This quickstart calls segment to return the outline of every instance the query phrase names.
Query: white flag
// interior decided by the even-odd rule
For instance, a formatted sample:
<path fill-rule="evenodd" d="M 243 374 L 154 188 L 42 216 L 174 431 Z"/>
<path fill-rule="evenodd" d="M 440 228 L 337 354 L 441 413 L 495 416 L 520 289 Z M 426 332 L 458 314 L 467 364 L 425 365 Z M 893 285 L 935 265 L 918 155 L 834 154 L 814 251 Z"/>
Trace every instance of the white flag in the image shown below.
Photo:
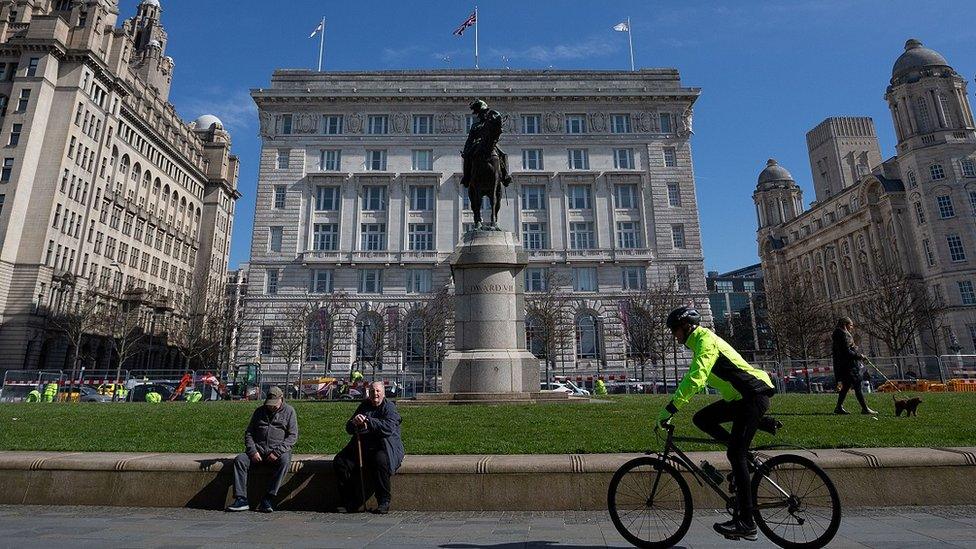
<path fill-rule="evenodd" d="M 613 27 L 613 30 L 621 32 L 628 32 L 629 30 L 629 26 L 627 22 L 621 22 Z"/>
<path fill-rule="evenodd" d="M 313 31 L 310 35 L 310 38 L 312 38 L 318 33 L 324 30 L 324 21 L 321 21 L 318 25 Z"/>

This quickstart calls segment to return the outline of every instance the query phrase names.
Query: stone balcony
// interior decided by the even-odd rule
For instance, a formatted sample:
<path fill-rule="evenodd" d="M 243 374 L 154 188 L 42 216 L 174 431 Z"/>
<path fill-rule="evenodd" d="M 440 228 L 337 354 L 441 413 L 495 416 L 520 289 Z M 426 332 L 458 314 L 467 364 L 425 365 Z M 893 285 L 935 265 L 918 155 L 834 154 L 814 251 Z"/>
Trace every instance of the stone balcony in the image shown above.
<path fill-rule="evenodd" d="M 627 260 L 648 260 L 653 258 L 652 250 L 647 248 L 610 249 L 597 249 L 565 250 L 550 249 L 528 250 L 529 259 L 537 261 L 564 262 L 595 261 L 600 263 Z"/>
<path fill-rule="evenodd" d="M 302 264 L 306 265 L 313 264 L 346 264 L 350 265 L 363 264 L 381 264 L 385 265 L 414 263 L 435 264 L 442 262 L 448 257 L 449 253 L 445 252 L 428 251 L 306 251 L 299 254 L 299 258 Z"/>

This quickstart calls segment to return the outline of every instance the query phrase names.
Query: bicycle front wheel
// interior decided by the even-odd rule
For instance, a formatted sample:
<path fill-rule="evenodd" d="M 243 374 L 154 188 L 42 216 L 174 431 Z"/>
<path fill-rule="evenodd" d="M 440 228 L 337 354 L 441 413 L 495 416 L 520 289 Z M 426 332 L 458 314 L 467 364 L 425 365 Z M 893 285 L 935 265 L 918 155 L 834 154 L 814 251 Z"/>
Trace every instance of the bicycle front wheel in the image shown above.
<path fill-rule="evenodd" d="M 634 546 L 644 548 L 658 548 L 671 547 L 683 538 L 691 525 L 693 508 L 690 491 L 687 484 L 677 469 L 669 463 L 653 457 L 640 457 L 627 462 L 615 472 L 608 489 L 608 507 L 611 519 L 618 532 Z"/>
<path fill-rule="evenodd" d="M 793 549 L 808 549 L 824 547 L 832 540 L 839 528 L 841 517 L 841 507 L 837 491 L 827 474 L 811 460 L 797 455 L 778 455 L 763 463 L 752 478 L 752 491 L 755 504 L 755 517 L 758 527 L 772 542 L 781 547 Z"/>

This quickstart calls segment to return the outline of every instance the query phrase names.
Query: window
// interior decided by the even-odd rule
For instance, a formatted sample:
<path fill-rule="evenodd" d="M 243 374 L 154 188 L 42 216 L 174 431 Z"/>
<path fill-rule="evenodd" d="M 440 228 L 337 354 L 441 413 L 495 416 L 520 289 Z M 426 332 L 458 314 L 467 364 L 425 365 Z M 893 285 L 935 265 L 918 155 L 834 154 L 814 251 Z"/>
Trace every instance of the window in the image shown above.
<path fill-rule="evenodd" d="M 715 291 L 721 293 L 732 293 L 734 290 L 734 284 L 732 280 L 715 280 Z"/>
<path fill-rule="evenodd" d="M 522 134 L 537 134 L 541 133 L 541 115 L 535 114 L 521 116 L 522 126 Z"/>
<path fill-rule="evenodd" d="M 360 269 L 359 285 L 358 289 L 359 293 L 382 293 L 382 269 Z"/>
<path fill-rule="evenodd" d="M 413 115 L 413 134 L 433 134 L 433 115 Z"/>
<path fill-rule="evenodd" d="M 623 290 L 641 290 L 646 288 L 646 275 L 645 268 L 641 266 L 626 266 L 621 268 L 621 273 L 622 277 L 621 284 Z"/>
<path fill-rule="evenodd" d="M 433 250 L 433 225 L 428 223 L 421 223 L 419 224 L 409 224 L 408 244 L 409 250 L 418 251 L 426 251 Z"/>
<path fill-rule="evenodd" d="M 22 124 L 13 124 L 12 127 L 8 143 L 8 147 L 9 146 L 13 147 L 18 145 L 22 130 Z"/>
<path fill-rule="evenodd" d="M 976 217 L 976 190 L 970 190 L 968 193 L 970 206 L 972 214 Z"/>
<path fill-rule="evenodd" d="M 675 268 L 675 281 L 678 291 L 690 291 L 690 268 L 686 265 L 677 265 Z"/>
<path fill-rule="evenodd" d="M 743 291 L 750 292 L 754 292 L 756 288 L 755 281 L 751 280 L 747 280 L 743 281 Z"/>
<path fill-rule="evenodd" d="M 932 180 L 941 180 L 945 179 L 945 175 L 943 167 L 939 164 L 934 164 L 930 166 L 930 176 Z"/>
<path fill-rule="evenodd" d="M 341 171 L 341 150 L 337 149 L 324 149 L 320 151 L 320 171 Z"/>
<path fill-rule="evenodd" d="M 680 189 L 678 183 L 667 183 L 668 200 L 669 206 L 674 207 L 681 207 L 681 202 Z"/>
<path fill-rule="evenodd" d="M 931 267 L 935 265 L 935 258 L 928 239 L 923 239 L 923 248 L 926 258 L 927 265 Z"/>
<path fill-rule="evenodd" d="M 365 169 L 369 171 L 385 171 L 387 168 L 387 157 L 386 150 L 367 150 L 366 152 Z"/>
<path fill-rule="evenodd" d="M 0 169 L 0 181 L 5 183 L 11 181 L 12 170 L 14 166 L 14 158 L 5 158 L 3 161 L 2 169 Z"/>
<path fill-rule="evenodd" d="M 433 196 L 433 187 L 428 185 L 414 185 L 410 187 L 410 210 L 415 211 L 426 211 L 433 210 L 434 205 Z"/>
<path fill-rule="evenodd" d="M 946 123 L 946 127 L 950 128 L 953 126 L 952 115 L 952 109 L 949 103 L 948 97 L 944 94 L 940 93 L 938 98 L 943 112 Z"/>
<path fill-rule="evenodd" d="M 592 222 L 570 222 L 570 248 L 576 250 L 591 249 L 595 247 L 594 231 Z"/>
<path fill-rule="evenodd" d="M 364 211 L 385 211 L 386 207 L 386 186 L 362 186 L 362 192 L 361 209 Z"/>
<path fill-rule="evenodd" d="M 282 226 L 271 226 L 269 229 L 269 252 L 282 252 L 283 227 Z"/>
<path fill-rule="evenodd" d="M 36 76 L 36 73 L 39 61 L 39 58 L 30 58 L 29 62 L 27 67 L 25 76 L 32 77 Z"/>
<path fill-rule="evenodd" d="M 974 292 L 974 286 L 971 280 L 957 281 L 962 303 L 964 305 L 976 305 L 976 292 Z"/>
<path fill-rule="evenodd" d="M 31 90 L 26 88 L 21 90 L 21 93 L 18 101 L 17 112 L 25 112 L 28 107 L 31 94 Z"/>
<path fill-rule="evenodd" d="M 5 200 L 5 194 L 0 194 L 0 215 L 2 215 L 3 208 Z"/>
<path fill-rule="evenodd" d="M 663 156 L 665 167 L 677 167 L 676 154 L 676 149 L 673 147 L 663 147 Z"/>
<path fill-rule="evenodd" d="M 673 131 L 672 124 L 672 117 L 670 113 L 659 113 L 660 128 L 662 133 L 670 133 Z"/>
<path fill-rule="evenodd" d="M 640 239 L 640 223 L 636 221 L 622 221 L 617 223 L 617 233 L 618 247 L 626 249 L 638 248 L 641 244 Z"/>
<path fill-rule="evenodd" d="M 276 160 L 277 169 L 289 169 L 289 161 L 290 149 L 278 149 L 277 152 L 277 162 Z"/>
<path fill-rule="evenodd" d="M 361 225 L 361 250 L 366 251 L 380 251 L 386 249 L 386 232 L 384 223 L 365 223 Z"/>
<path fill-rule="evenodd" d="M 943 219 L 954 217 L 954 209 L 950 195 L 937 196 L 937 201 L 940 217 Z"/>
<path fill-rule="evenodd" d="M 966 158 L 961 161 L 961 165 L 963 176 L 968 177 L 976 177 L 976 163 L 974 160 Z"/>
<path fill-rule="evenodd" d="M 273 327 L 262 327 L 260 333 L 260 351 L 261 355 L 269 355 L 272 353 L 273 345 Z"/>
<path fill-rule="evenodd" d="M 568 114 L 566 117 L 566 133 L 571 134 L 582 134 L 587 132 L 586 125 L 586 116 L 583 114 Z"/>
<path fill-rule="evenodd" d="M 610 127 L 611 133 L 631 133 L 631 118 L 629 114 L 611 114 L 611 122 Z"/>
<path fill-rule="evenodd" d="M 276 269 L 268 269 L 266 272 L 266 283 L 265 290 L 267 295 L 275 295 L 278 293 L 279 279 L 279 271 Z M 154 258 L 154 264 L 157 262 L 158 258 Z"/>
<path fill-rule="evenodd" d="M 951 260 L 955 262 L 965 261 L 966 257 L 960 236 L 956 234 L 950 234 L 946 236 Z"/>
<path fill-rule="evenodd" d="M 922 95 L 915 98 L 915 106 L 916 118 L 920 132 L 924 133 L 931 129 L 931 122 L 928 107 L 925 99 Z"/>
<path fill-rule="evenodd" d="M 917 224 L 921 225 L 925 224 L 926 220 L 923 206 L 922 206 L 921 202 L 915 202 L 914 206 L 916 217 Z"/>
<path fill-rule="evenodd" d="M 373 135 L 384 134 L 388 133 L 388 115 L 369 115 L 368 120 L 367 133 Z"/>
<path fill-rule="evenodd" d="M 569 185 L 568 190 L 569 208 L 573 210 L 587 210 L 591 208 L 591 193 L 589 185 Z"/>
<path fill-rule="evenodd" d="M 323 115 L 322 119 L 323 133 L 327 135 L 339 135 L 343 133 L 343 115 Z"/>
<path fill-rule="evenodd" d="M 634 154 L 632 149 L 614 149 L 614 165 L 615 169 L 625 169 L 629 170 L 635 168 Z"/>
<path fill-rule="evenodd" d="M 333 251 L 338 249 L 338 224 L 330 223 L 318 223 L 313 225 L 313 249 L 316 251 Z"/>
<path fill-rule="evenodd" d="M 618 209 L 636 209 L 638 206 L 637 191 L 637 186 L 633 184 L 617 184 L 614 189 L 615 193 L 616 207 Z"/>
<path fill-rule="evenodd" d="M 427 293 L 431 291 L 432 287 L 432 270 L 428 269 L 407 269 L 406 291 L 408 294 L 423 293 Z"/>
<path fill-rule="evenodd" d="M 597 330 L 598 324 L 596 317 L 591 314 L 584 314 L 577 318 L 576 323 L 577 359 L 595 359 L 599 357 Z"/>
<path fill-rule="evenodd" d="M 335 211 L 339 209 L 340 200 L 339 195 L 340 188 L 337 186 L 320 186 L 322 185 L 316 187 L 316 211 Z"/>
<path fill-rule="evenodd" d="M 568 167 L 572 170 L 589 170 L 588 153 L 588 149 L 568 149 Z"/>
<path fill-rule="evenodd" d="M 572 269 L 572 279 L 574 291 L 581 292 L 594 292 L 598 290 L 597 277 L 597 271 L 595 267 L 578 267 Z"/>
<path fill-rule="evenodd" d="M 273 195 L 273 208 L 277 209 L 281 209 L 285 208 L 286 204 L 286 185 L 275 185 Z"/>
<path fill-rule="evenodd" d="M 914 171 L 910 170 L 907 173 L 907 177 L 909 185 L 909 189 L 913 189 L 917 188 L 917 178 Z"/>
<path fill-rule="evenodd" d="M 415 171 L 429 171 L 433 170 L 433 155 L 432 150 L 412 150 L 412 169 Z"/>
<path fill-rule="evenodd" d="M 522 168 L 525 170 L 540 170 L 544 169 L 543 158 L 543 153 L 542 149 L 523 149 L 522 154 Z"/>
<path fill-rule="evenodd" d="M 526 250 L 538 250 L 547 248 L 547 238 L 546 223 L 536 222 L 524 222 L 522 225 L 522 235 L 523 245 Z"/>
<path fill-rule="evenodd" d="M 683 224 L 672 225 L 672 238 L 673 248 L 678 249 L 683 249 L 686 247 L 685 236 L 685 230 Z"/>
<path fill-rule="evenodd" d="M 284 135 L 290 135 L 292 132 L 292 128 L 293 116 L 290 114 L 286 114 L 281 116 L 281 133 Z"/>
<path fill-rule="evenodd" d="M 521 190 L 522 206 L 522 210 L 546 210 L 546 203 L 545 186 L 541 185 L 524 185 Z"/>
<path fill-rule="evenodd" d="M 311 286 L 310 291 L 313 293 L 333 293 L 333 271 L 325 269 L 314 269 L 311 274 Z"/>
<path fill-rule="evenodd" d="M 527 268 L 525 271 L 525 287 L 527 292 L 542 292 L 546 290 L 545 286 L 546 280 L 544 268 Z"/>

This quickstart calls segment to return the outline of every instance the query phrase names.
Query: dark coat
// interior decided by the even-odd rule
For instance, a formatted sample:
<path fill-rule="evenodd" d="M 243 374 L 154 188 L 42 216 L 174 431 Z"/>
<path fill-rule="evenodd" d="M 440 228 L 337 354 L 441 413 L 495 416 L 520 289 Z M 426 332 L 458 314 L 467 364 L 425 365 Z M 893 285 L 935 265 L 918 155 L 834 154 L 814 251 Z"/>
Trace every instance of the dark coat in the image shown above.
<path fill-rule="evenodd" d="M 858 349 L 851 334 L 845 330 L 838 328 L 833 332 L 832 339 L 832 351 L 833 365 L 835 376 L 840 379 L 848 379 L 855 378 L 860 376 L 860 366 L 859 361 L 865 358 Z"/>
<path fill-rule="evenodd" d="M 245 448 L 248 455 L 258 452 L 263 458 L 272 452 L 279 456 L 290 453 L 298 438 L 298 430 L 297 417 L 294 409 L 286 403 L 282 403 L 280 407 L 273 412 L 269 411 L 266 406 L 262 405 L 255 410 L 245 433 Z"/>
<path fill-rule="evenodd" d="M 400 425 L 402 421 L 394 402 L 385 398 L 379 407 L 374 407 L 369 401 L 363 401 L 352 415 L 346 425 L 347 434 L 355 435 L 356 429 L 351 419 L 358 414 L 364 414 L 368 419 L 365 431 L 360 432 L 365 453 L 383 448 L 389 458 L 390 475 L 394 474 L 401 464 L 405 453 L 404 448 L 400 435 Z M 354 437 L 349 443 L 346 448 L 355 454 L 355 446 L 356 442 Z"/>

